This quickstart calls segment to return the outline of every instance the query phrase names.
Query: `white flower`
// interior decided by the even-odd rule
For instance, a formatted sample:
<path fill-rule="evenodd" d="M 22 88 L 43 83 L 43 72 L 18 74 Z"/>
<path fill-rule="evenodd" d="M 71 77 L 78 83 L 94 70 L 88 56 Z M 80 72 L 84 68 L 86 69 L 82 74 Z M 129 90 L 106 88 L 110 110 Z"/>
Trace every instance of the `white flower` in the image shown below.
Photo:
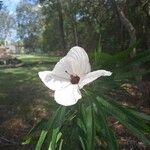
<path fill-rule="evenodd" d="M 88 56 L 84 49 L 80 47 L 76 46 L 69 51 L 65 57 L 64 57 L 57 63 L 52 71 L 43 71 L 38 73 L 40 78 L 46 86 L 50 89 L 55 91 L 54 97 L 57 103 L 62 104 L 60 105 L 68 106 L 76 104 L 78 100 L 82 98 L 80 90 L 85 85 L 95 80 L 101 76 L 110 76 L 112 73 L 108 71 L 104 70 L 99 70 L 91 72 L 91 67 L 90 65 Z"/>

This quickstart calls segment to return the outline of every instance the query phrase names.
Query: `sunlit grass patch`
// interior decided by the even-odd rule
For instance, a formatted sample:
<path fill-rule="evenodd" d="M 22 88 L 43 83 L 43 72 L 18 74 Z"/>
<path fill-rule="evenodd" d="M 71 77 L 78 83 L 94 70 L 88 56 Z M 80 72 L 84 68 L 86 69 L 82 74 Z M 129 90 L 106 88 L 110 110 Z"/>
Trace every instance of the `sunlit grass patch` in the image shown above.
<path fill-rule="evenodd" d="M 43 108 L 44 105 L 50 102 L 49 90 L 48 90 L 44 87 L 43 87 L 42 83 L 39 79 L 38 74 L 39 71 L 44 70 L 51 70 L 53 67 L 58 58 L 58 57 L 47 56 L 25 55 L 17 55 L 17 58 L 21 60 L 24 64 L 23 66 L 14 68 L 4 67 L 0 68 L 0 105 L 5 107 L 4 108 L 7 110 L 8 114 L 6 112 L 4 115 L 2 111 L 0 116 L 4 119 L 0 120 L 1 121 L 6 121 L 4 120 L 11 117 L 11 115 L 9 111 L 11 111 L 13 115 L 22 117 L 29 121 L 35 119 L 33 118 L 39 117 L 40 119 L 39 114 L 37 109 L 37 113 L 33 112 L 33 109 L 31 109 L 31 106 L 36 108 L 37 105 Z M 40 61 L 44 62 L 48 62 L 46 63 L 39 63 Z M 5 117 L 2 116 L 5 115 Z"/>
<path fill-rule="evenodd" d="M 55 56 L 43 55 L 37 55 L 25 54 L 21 54 L 19 55 L 15 55 L 16 57 L 26 63 L 39 62 L 39 63 L 42 62 L 40 63 L 45 62 L 49 62 L 53 63 L 57 62 L 60 58 L 59 56 Z"/>

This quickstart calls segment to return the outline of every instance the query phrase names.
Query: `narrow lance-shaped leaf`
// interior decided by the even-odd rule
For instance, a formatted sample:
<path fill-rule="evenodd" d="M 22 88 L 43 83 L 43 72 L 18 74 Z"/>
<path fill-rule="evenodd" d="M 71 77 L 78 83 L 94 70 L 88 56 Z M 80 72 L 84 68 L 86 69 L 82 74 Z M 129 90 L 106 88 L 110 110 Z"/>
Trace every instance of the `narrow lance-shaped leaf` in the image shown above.
<path fill-rule="evenodd" d="M 120 106 L 117 107 L 117 104 L 111 103 L 113 101 L 109 100 L 111 101 L 109 102 L 101 97 L 102 98 L 98 97 L 97 99 L 101 106 L 105 107 L 106 112 L 112 115 L 118 120 L 127 128 L 135 135 L 143 141 L 146 145 L 150 145 L 150 141 L 144 136 L 146 130 L 147 132 L 149 131 L 149 127 L 145 124 L 143 124 L 145 123 L 141 121 L 143 120 L 138 120 L 135 116 L 128 112 L 127 110 Z"/>
<path fill-rule="evenodd" d="M 114 135 L 114 134 L 109 127 L 107 122 L 106 120 L 106 116 L 104 112 L 103 113 L 103 108 L 101 104 L 100 106 L 98 102 L 97 104 L 98 105 L 97 108 L 98 106 L 97 112 L 97 116 L 98 114 L 97 119 L 99 120 L 95 120 L 99 123 L 100 129 L 101 131 L 102 129 L 104 133 L 103 134 L 105 135 L 103 135 L 105 138 L 105 140 L 108 145 L 108 149 L 111 150 L 117 150 L 118 148 L 117 141 Z"/>
<path fill-rule="evenodd" d="M 84 136 L 85 134 L 85 137 L 81 137 L 83 136 L 83 133 L 80 137 L 81 144 L 82 146 L 84 142 L 84 146 L 81 147 L 85 148 L 86 146 L 86 150 L 94 150 L 94 144 L 95 128 L 94 121 L 93 108 L 92 106 L 84 107 L 86 106 L 82 105 L 81 110 L 82 119 L 81 120 L 83 125 L 80 126 L 80 128 L 85 132 Z"/>
<path fill-rule="evenodd" d="M 52 123 L 51 122 L 51 126 L 49 126 L 49 129 L 47 137 L 48 145 L 48 149 L 55 150 L 55 148 L 58 138 L 57 140 L 57 136 L 61 134 L 60 131 L 61 126 L 63 123 L 65 119 L 66 109 L 66 107 L 62 106 L 61 107 L 55 116 Z"/>
<path fill-rule="evenodd" d="M 37 144 L 35 150 L 40 150 L 45 139 L 48 132 L 49 131 L 42 130 L 42 132 L 41 133 Z"/>
<path fill-rule="evenodd" d="M 57 120 L 57 118 L 61 112 L 61 108 L 62 110 L 63 108 L 61 105 L 57 110 L 53 117 L 51 117 L 53 118 L 49 120 L 47 124 L 47 130 L 42 130 L 41 134 L 38 141 L 36 146 L 36 150 L 40 150 L 42 146 L 42 144 L 44 143 L 44 139 L 45 140 L 48 133 L 51 134 L 50 130 L 53 124 L 55 124 L 55 123 Z"/>
<path fill-rule="evenodd" d="M 60 139 L 62 134 L 61 135 L 60 128 L 56 128 L 52 130 L 52 137 L 49 145 L 48 150 L 56 150 L 58 140 Z"/>

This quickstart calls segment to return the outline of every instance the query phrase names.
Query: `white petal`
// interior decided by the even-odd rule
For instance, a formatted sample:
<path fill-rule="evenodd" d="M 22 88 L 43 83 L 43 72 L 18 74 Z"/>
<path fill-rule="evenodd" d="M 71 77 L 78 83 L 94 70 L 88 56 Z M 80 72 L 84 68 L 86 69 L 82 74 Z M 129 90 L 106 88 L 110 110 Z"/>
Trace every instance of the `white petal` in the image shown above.
<path fill-rule="evenodd" d="M 38 74 L 43 83 L 50 89 L 53 90 L 57 90 L 65 87 L 69 85 L 70 83 L 70 81 L 56 76 L 57 75 L 54 75 L 52 71 L 41 71 L 43 72 L 39 72 Z"/>
<path fill-rule="evenodd" d="M 79 84 L 80 89 L 84 87 L 83 86 L 90 83 L 95 80 L 101 76 L 109 76 L 113 73 L 112 72 L 104 70 L 96 70 L 98 71 L 94 71 L 87 74 L 83 77 L 80 79 Z"/>
<path fill-rule="evenodd" d="M 82 48 L 78 46 L 74 46 L 76 47 L 71 48 L 67 55 L 67 57 L 68 57 L 72 58 L 73 62 L 73 69 L 74 73 L 75 73 L 80 76 L 81 76 L 90 72 L 91 71 L 91 67 L 90 65 L 88 56 L 85 50 Z"/>
<path fill-rule="evenodd" d="M 69 58 L 65 57 L 63 57 L 55 66 L 53 70 L 53 73 L 58 76 L 62 78 L 69 79 L 70 79 L 70 75 L 68 74 L 73 74 L 72 65 L 71 60 Z"/>
<path fill-rule="evenodd" d="M 88 56 L 84 49 L 80 47 L 77 46 L 72 48 L 71 49 L 66 56 L 59 61 L 55 66 L 53 70 L 53 73 L 58 76 L 61 77 L 66 78 L 66 79 L 70 78 L 71 73 L 73 75 L 75 75 L 82 76 L 90 72 L 91 69 Z"/>
<path fill-rule="evenodd" d="M 79 99 L 81 99 L 82 95 L 81 97 L 81 93 L 77 84 L 70 84 L 70 85 L 60 90 L 56 90 L 54 96 L 57 103 L 61 105 L 68 106 L 76 104 Z"/>

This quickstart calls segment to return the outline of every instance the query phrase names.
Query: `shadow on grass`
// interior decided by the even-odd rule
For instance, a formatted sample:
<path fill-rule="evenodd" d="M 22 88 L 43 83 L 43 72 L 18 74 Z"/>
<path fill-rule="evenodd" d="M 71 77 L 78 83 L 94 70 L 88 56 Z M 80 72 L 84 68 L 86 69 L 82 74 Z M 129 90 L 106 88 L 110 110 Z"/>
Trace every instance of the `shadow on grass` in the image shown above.
<path fill-rule="evenodd" d="M 51 109 L 51 105 L 55 104 L 52 99 L 52 92 L 47 89 L 42 83 L 38 77 L 37 73 L 42 70 L 46 70 L 47 67 L 48 69 L 49 64 L 40 64 L 36 65 L 29 65 L 17 68 L 11 68 L 1 69 L 0 72 L 0 137 L 3 137 L 8 140 L 20 142 L 34 124 L 42 118 L 47 116 L 50 115 Z M 0 143 L 4 143 L 7 141 L 0 139 Z M 50 68 L 52 67 L 51 65 Z"/>

